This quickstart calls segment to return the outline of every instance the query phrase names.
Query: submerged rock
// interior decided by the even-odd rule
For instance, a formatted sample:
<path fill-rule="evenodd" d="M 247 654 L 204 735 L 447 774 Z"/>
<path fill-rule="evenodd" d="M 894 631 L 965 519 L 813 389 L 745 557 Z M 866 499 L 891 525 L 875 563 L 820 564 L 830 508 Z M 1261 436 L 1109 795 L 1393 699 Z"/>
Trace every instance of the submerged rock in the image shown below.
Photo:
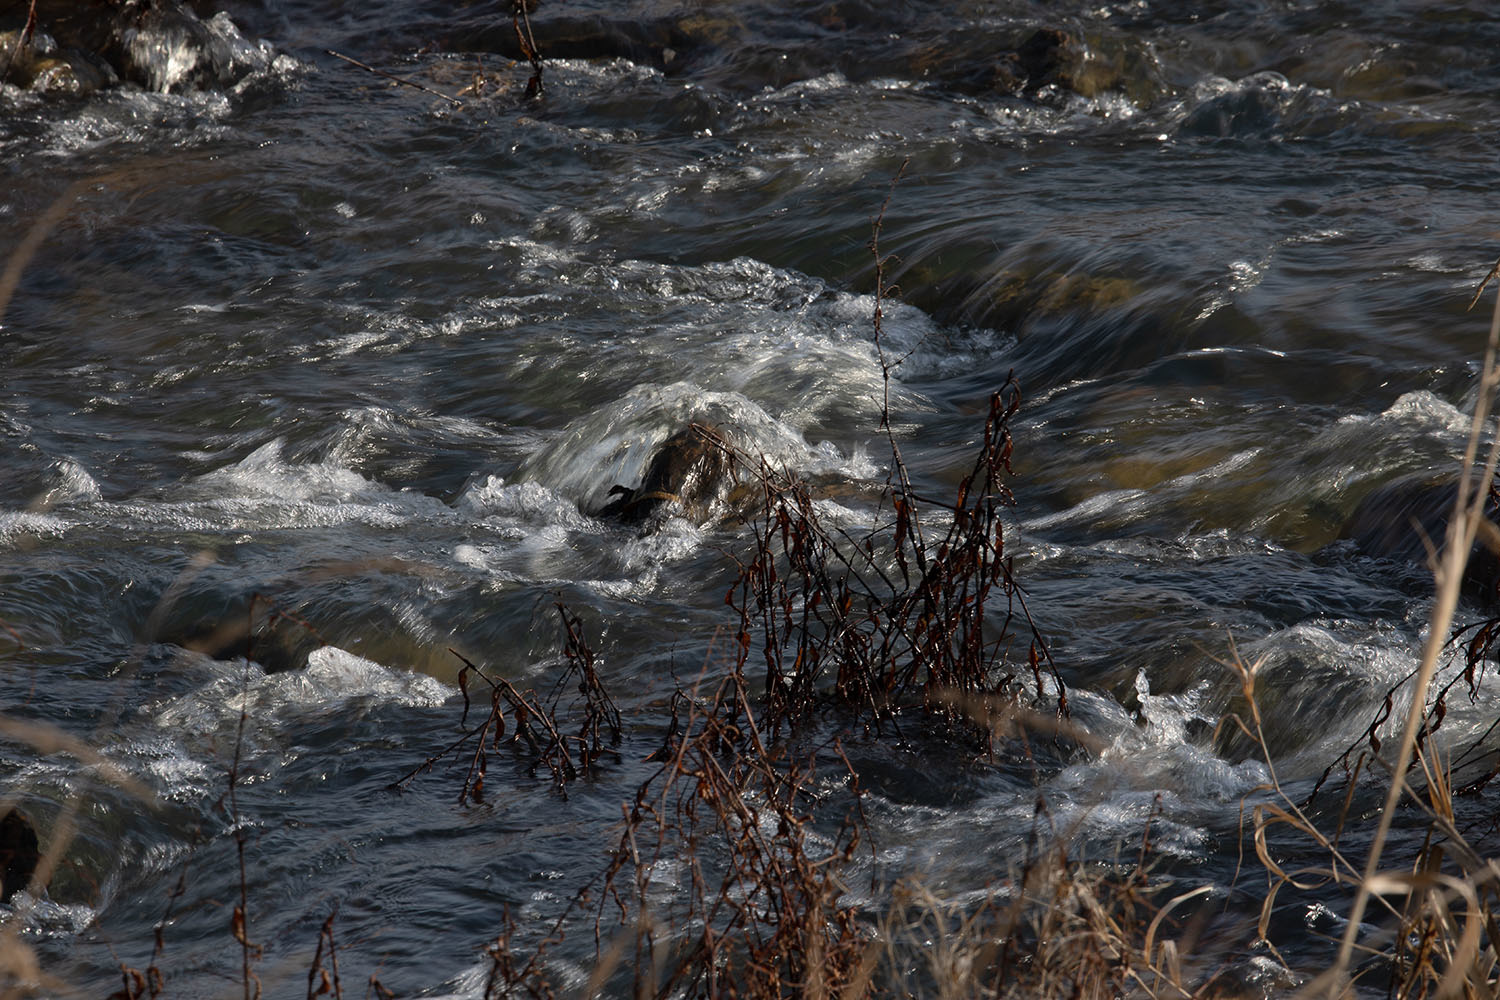
<path fill-rule="evenodd" d="M 557 14 L 531 18 L 530 25 L 538 50 L 544 59 L 623 60 L 669 73 L 681 73 L 698 60 L 739 39 L 745 28 L 735 19 L 702 11 L 687 11 L 667 17 L 580 15 L 561 10 Z M 443 31 L 445 46 L 455 50 L 492 52 L 519 62 L 527 58 L 510 18 L 487 17 Z"/>
<path fill-rule="evenodd" d="M 0 31 L 0 79 L 19 87 L 39 92 L 84 95 L 118 83 L 119 78 L 107 62 L 89 53 L 75 49 L 62 49 L 52 36 L 44 32 L 34 32 L 29 44 L 25 42 L 23 29 Z"/>
<path fill-rule="evenodd" d="M 714 506 L 725 498 L 734 485 L 735 462 L 729 442 L 718 429 L 695 423 L 665 440 L 654 452 L 640 484 L 634 489 L 617 484 L 608 492 L 613 499 L 597 512 L 597 516 L 617 519 L 627 524 L 641 524 L 674 514 L 699 523 L 714 519 Z"/>
<path fill-rule="evenodd" d="M 0 820 L 0 902 L 9 902 L 16 892 L 25 889 L 30 882 L 40 861 L 39 841 L 34 828 L 25 815 L 18 810 L 11 809 Z"/>
<path fill-rule="evenodd" d="M 245 39 L 224 12 L 204 20 L 180 0 L 128 0 L 106 4 L 75 0 L 55 0 L 37 5 L 37 22 L 29 36 L 26 32 L 29 1 L 0 0 L 0 79 L 15 86 L 48 93 L 86 94 L 127 81 L 153 91 L 172 92 L 232 84 L 271 60 L 268 50 Z"/>
<path fill-rule="evenodd" d="M 632 488 L 617 484 L 608 492 L 612 499 L 593 515 L 651 528 L 674 515 L 701 525 L 753 518 L 767 498 L 767 476 L 772 493 L 790 489 L 812 500 L 881 502 L 889 499 L 888 485 L 831 474 L 807 477 L 798 474 L 746 467 L 746 458 L 722 428 L 695 423 L 666 439 L 653 453 L 640 485 Z"/>
<path fill-rule="evenodd" d="M 909 59 L 909 71 L 948 89 L 976 96 L 1020 97 L 1035 100 L 1072 94 L 1090 100 L 1109 92 L 1119 92 L 1135 105 L 1146 106 L 1169 91 L 1154 57 L 1147 50 L 1130 47 L 1124 39 L 1101 36 L 1087 41 L 1077 33 L 1057 27 L 1040 27 L 1007 42 L 982 32 L 951 36 L 917 50 Z"/>
<path fill-rule="evenodd" d="M 322 637 L 293 616 L 277 609 L 267 601 L 205 592 L 182 600 L 167 608 L 145 638 L 147 642 L 173 645 L 215 660 L 228 661 L 247 659 L 260 665 L 267 674 L 299 669 L 306 665 L 308 654 L 324 644 Z"/>
<path fill-rule="evenodd" d="M 1055 271 L 1031 271 L 1015 268 L 988 270 L 982 261 L 961 270 L 945 271 L 936 266 L 941 261 L 914 263 L 898 276 L 903 300 L 926 310 L 943 322 L 1006 330 L 1023 337 L 1035 324 L 1057 319 L 1118 312 L 1133 308 L 1148 291 L 1141 283 L 1127 276 Z"/>
<path fill-rule="evenodd" d="M 542 59 L 625 60 L 671 75 L 688 75 L 728 90 L 753 92 L 837 73 L 855 82 L 888 77 L 920 79 L 947 90 L 978 97 L 1014 97 L 1050 104 L 1073 94 L 1089 100 L 1114 91 L 1143 107 L 1170 91 L 1151 48 L 1117 32 L 1084 32 L 1057 25 L 976 23 L 967 19 L 934 19 L 905 4 L 816 3 L 779 6 L 771 17 L 751 5 L 665 5 L 661 10 L 581 12 L 564 4 L 546 5 L 530 16 L 529 25 Z M 482 16 L 439 21 L 423 26 L 449 51 L 491 52 L 519 62 L 527 57 L 510 17 Z"/>
<path fill-rule="evenodd" d="M 1340 533 L 1340 538 L 1351 540 L 1364 553 L 1373 557 L 1422 565 L 1428 564 L 1429 544 L 1438 552 L 1443 548 L 1448 526 L 1456 501 L 1458 484 L 1451 480 L 1435 480 L 1429 477 L 1412 476 L 1396 480 L 1377 488 L 1360 501 Z M 1500 556 L 1481 542 L 1474 546 L 1464 573 L 1463 584 L 1465 592 L 1488 607 L 1500 607 Z M 1492 486 L 1485 514 L 1493 521 L 1500 512 L 1500 496 Z"/>
<path fill-rule="evenodd" d="M 152 642 L 169 643 L 216 660 L 233 660 L 248 659 L 258 664 L 268 673 L 279 673 L 299 669 L 306 665 L 307 652 L 321 645 L 316 640 L 304 641 L 305 637 L 298 635 L 296 628 L 277 623 L 266 624 L 257 629 L 249 620 L 247 614 L 218 620 L 205 620 L 162 632 L 152 638 Z"/>
<path fill-rule="evenodd" d="M 917 75 L 928 77 L 961 92 L 1033 96 L 1048 85 L 1074 91 L 1074 80 L 1079 81 L 1089 97 L 1107 87 L 1107 82 L 1094 79 L 1094 74 L 1088 73 L 1087 50 L 1074 35 L 1058 28 L 1040 28 L 1024 38 L 1017 47 L 996 52 L 987 45 L 974 52 L 955 45 L 950 40 L 916 51 L 911 60 L 911 68 Z"/>

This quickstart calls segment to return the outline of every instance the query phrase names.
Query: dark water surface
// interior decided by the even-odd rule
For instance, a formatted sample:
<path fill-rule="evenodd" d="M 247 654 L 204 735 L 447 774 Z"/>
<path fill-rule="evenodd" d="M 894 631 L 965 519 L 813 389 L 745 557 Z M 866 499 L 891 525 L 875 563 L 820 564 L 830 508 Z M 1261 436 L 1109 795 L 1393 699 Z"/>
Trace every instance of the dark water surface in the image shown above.
<path fill-rule="evenodd" d="M 240 879 L 223 790 L 244 707 L 241 789 L 253 926 L 269 996 L 300 990 L 320 925 L 337 904 L 342 969 L 405 994 L 475 996 L 503 909 L 540 927 L 591 877 L 662 733 L 647 711 L 715 658 L 740 529 L 674 522 L 646 537 L 589 516 L 612 483 L 636 481 L 652 446 L 695 417 L 720 421 L 793 469 L 830 478 L 885 478 L 880 371 L 873 341 L 871 222 L 905 161 L 880 237 L 900 299 L 886 304 L 885 335 L 907 357 L 890 388 L 893 423 L 923 489 L 946 491 L 968 467 L 990 394 L 1014 371 L 1023 389 L 1009 546 L 1082 724 L 1103 748 L 1054 761 L 968 765 L 933 748 L 860 745 L 882 878 L 920 875 L 957 900 L 1002 878 L 1031 835 L 1038 782 L 1055 826 L 1097 854 L 1135 843 L 1158 800 L 1153 840 L 1166 861 L 1225 891 L 1235 878 L 1241 800 L 1268 776 L 1263 762 L 1213 729 L 1240 689 L 1217 657 L 1257 658 L 1279 777 L 1301 792 L 1357 737 L 1419 654 L 1429 602 L 1422 572 L 1370 560 L 1334 538 L 1362 495 L 1401 474 L 1457 469 L 1486 323 L 1463 308 L 1496 255 L 1500 15 L 1491 3 L 717 3 L 691 7 L 554 0 L 537 12 L 547 96 L 527 102 L 509 19 L 484 6 L 262 2 L 230 7 L 249 54 L 234 76 L 208 88 L 51 98 L 0 87 L 0 249 L 7 257 L 57 207 L 0 323 L 0 706 L 83 739 L 156 796 L 148 805 L 71 756 L 0 743 L 7 789 L 46 830 L 75 802 L 76 839 L 25 932 L 57 977 L 91 997 L 117 985 L 117 958 L 141 966 L 182 872 L 163 958 L 179 997 L 236 989 L 239 958 L 226 930 Z M 485 806 L 456 804 L 462 769 L 446 763 L 398 794 L 387 787 L 458 733 L 457 649 L 519 684 L 547 689 L 560 668 L 559 598 L 581 615 L 628 725 L 621 751 L 563 800 L 523 759 L 492 770 Z M 303 671 L 268 675 L 150 639 L 152 626 L 237 616 L 257 591 L 311 624 L 328 643 Z M 1010 92 L 994 66 L 1040 28 L 1064 28 L 1087 45 L 1087 72 Z M 451 93 L 482 83 L 459 107 L 329 58 L 329 47 Z M 1490 681 L 1444 723 L 1454 740 L 1480 732 L 1495 715 Z M 1289 897 L 1281 919 L 1337 933 L 1337 924 Z"/>

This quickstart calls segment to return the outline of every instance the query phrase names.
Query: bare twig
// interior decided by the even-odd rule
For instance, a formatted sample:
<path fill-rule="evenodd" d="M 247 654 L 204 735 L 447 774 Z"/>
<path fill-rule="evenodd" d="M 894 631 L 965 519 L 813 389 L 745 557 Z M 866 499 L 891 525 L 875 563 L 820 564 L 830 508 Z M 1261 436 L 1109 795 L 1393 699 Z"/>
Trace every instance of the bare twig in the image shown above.
<path fill-rule="evenodd" d="M 532 68 L 532 74 L 528 80 L 525 93 L 527 99 L 539 98 L 544 94 L 543 75 L 543 64 L 534 37 L 529 19 L 529 10 L 532 0 L 512 0 L 513 24 L 521 50 Z"/>
<path fill-rule="evenodd" d="M 463 107 L 463 102 L 459 99 L 421 83 L 373 67 L 361 61 L 327 48 L 326 53 L 349 63 L 370 73 L 419 90 L 440 98 L 457 107 Z"/>
<path fill-rule="evenodd" d="M 320 929 L 318 945 L 308 976 L 307 1000 L 314 1000 L 315 997 L 332 995 L 337 1000 L 342 1000 L 342 992 L 338 966 L 337 952 L 334 935 L 334 925 L 337 915 L 337 904 Z M 328 969 L 323 966 L 325 946 L 328 960 Z"/>
<path fill-rule="evenodd" d="M 1488 284 L 1500 274 L 1500 259 L 1495 264 L 1481 281 L 1475 291 L 1466 307 L 1466 311 L 1472 310 L 1479 300 Z"/>
<path fill-rule="evenodd" d="M 17 35 L 16 42 L 10 51 L 3 70 L 0 70 L 0 81 L 4 80 L 9 74 L 12 67 L 22 48 L 31 44 L 37 22 L 36 13 L 36 0 L 30 0 L 24 28 Z M 0 307 L 0 314 L 3 314 L 3 307 Z"/>
<path fill-rule="evenodd" d="M 234 830 L 239 876 L 239 901 L 232 913 L 231 932 L 241 947 L 242 965 L 242 984 L 244 1000 L 260 1000 L 262 984 L 253 969 L 253 962 L 260 957 L 260 947 L 250 940 L 248 913 L 248 880 L 246 862 L 246 847 L 247 837 L 237 802 L 237 788 L 239 779 L 245 729 L 248 722 L 250 663 L 247 656 L 242 665 L 241 708 L 237 724 L 233 758 L 227 776 L 228 787 L 226 793 L 230 821 Z"/>

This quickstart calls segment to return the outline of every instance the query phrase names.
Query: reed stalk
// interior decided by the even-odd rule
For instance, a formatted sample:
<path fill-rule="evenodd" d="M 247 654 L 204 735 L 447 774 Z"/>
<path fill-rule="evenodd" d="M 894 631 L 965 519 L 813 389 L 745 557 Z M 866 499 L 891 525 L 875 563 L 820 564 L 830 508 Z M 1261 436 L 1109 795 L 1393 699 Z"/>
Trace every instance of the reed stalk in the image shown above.
<path fill-rule="evenodd" d="M 1390 886 L 1389 880 L 1380 876 L 1381 860 L 1398 805 L 1407 789 L 1405 777 L 1414 755 L 1418 734 L 1426 718 L 1427 698 L 1456 614 L 1465 566 L 1485 519 L 1486 503 L 1500 457 L 1500 435 L 1493 436 L 1481 470 L 1476 465 L 1500 380 L 1496 351 L 1500 351 L 1500 294 L 1496 298 L 1461 471 L 1460 488 L 1441 553 L 1429 549 L 1437 590 L 1422 658 L 1411 692 L 1411 699 L 1394 760 L 1390 762 L 1390 782 L 1375 835 L 1356 891 L 1335 965 L 1327 972 L 1325 983 L 1330 1000 L 1347 988 L 1347 972 L 1372 891 Z"/>

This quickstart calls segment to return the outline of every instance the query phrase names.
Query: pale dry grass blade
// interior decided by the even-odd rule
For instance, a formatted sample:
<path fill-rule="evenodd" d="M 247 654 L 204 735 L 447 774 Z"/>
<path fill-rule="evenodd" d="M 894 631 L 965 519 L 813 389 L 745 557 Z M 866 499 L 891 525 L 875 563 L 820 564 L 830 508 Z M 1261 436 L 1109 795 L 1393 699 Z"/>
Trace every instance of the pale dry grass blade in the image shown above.
<path fill-rule="evenodd" d="M 1391 781 L 1349 916 L 1328 987 L 1330 999 L 1337 995 L 1350 961 L 1396 811 L 1404 788 L 1404 775 L 1412 759 L 1420 726 L 1424 722 L 1426 699 L 1456 613 L 1464 569 L 1484 518 L 1486 500 L 1500 456 L 1500 434 L 1494 437 L 1481 471 L 1476 475 L 1476 463 L 1500 378 L 1496 352 L 1500 349 L 1500 296 L 1496 299 L 1464 459 L 1461 486 L 1447 534 L 1446 547 L 1435 567 L 1437 591 L 1421 662 L 1412 686 L 1411 702 L 1391 769 Z"/>
<path fill-rule="evenodd" d="M 89 766 L 100 777 L 144 802 L 154 802 L 155 796 L 152 791 L 122 770 L 83 741 L 51 725 L 0 717 L 0 737 L 26 744 L 42 754 L 64 753 Z"/>

